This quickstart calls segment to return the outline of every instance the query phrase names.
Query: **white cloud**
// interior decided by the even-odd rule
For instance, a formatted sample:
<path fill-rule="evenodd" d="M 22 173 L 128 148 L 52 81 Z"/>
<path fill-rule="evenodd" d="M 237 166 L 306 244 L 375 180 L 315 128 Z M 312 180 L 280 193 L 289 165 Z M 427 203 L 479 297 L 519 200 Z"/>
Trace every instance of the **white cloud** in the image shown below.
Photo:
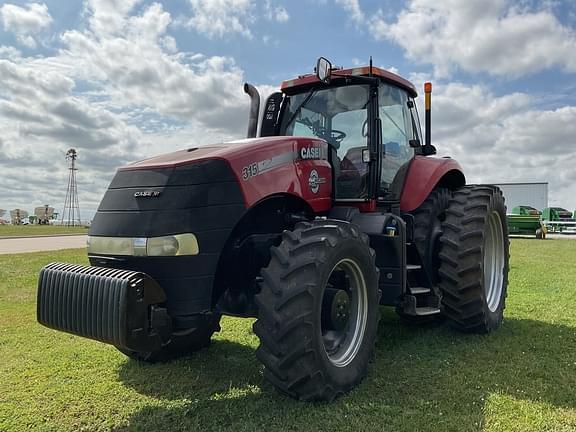
<path fill-rule="evenodd" d="M 406 8 L 399 13 L 395 22 L 389 23 L 381 13 L 371 20 L 372 31 L 377 39 L 394 41 L 405 49 L 408 57 L 416 62 L 433 64 L 438 76 L 449 76 L 455 66 L 469 72 L 486 72 L 490 74 L 514 77 L 533 73 L 557 66 L 571 72 L 576 72 L 576 33 L 573 29 L 563 26 L 550 9 L 532 11 L 516 7 L 511 1 L 503 0 L 446 0 L 441 2 L 434 0 L 411 0 Z"/>
<path fill-rule="evenodd" d="M 51 25 L 52 19 L 45 4 L 35 3 L 30 3 L 26 6 L 22 7 L 12 4 L 5 4 L 0 7 L 0 17 L 4 30 L 14 33 L 18 41 L 22 44 L 30 48 L 36 48 L 37 42 L 33 35 L 37 34 Z"/>
<path fill-rule="evenodd" d="M 365 21 L 365 16 L 361 8 L 358 0 L 335 0 L 335 3 L 343 8 L 349 15 L 350 20 L 357 25 L 362 25 Z"/>
<path fill-rule="evenodd" d="M 21 52 L 15 48 L 10 46 L 8 46 L 0 45 L 0 58 L 4 58 L 13 60 L 18 59 L 21 57 Z"/>
<path fill-rule="evenodd" d="M 68 31 L 61 37 L 65 47 L 59 60 L 74 71 L 76 78 L 105 85 L 105 89 L 114 104 L 125 107 L 132 106 L 148 106 L 160 115 L 176 117 L 181 120 L 201 122 L 208 127 L 220 129 L 224 123 L 228 129 L 240 126 L 242 114 L 249 101 L 242 93 L 243 73 L 230 58 L 216 56 L 207 58 L 201 55 L 191 55 L 184 53 L 174 53 L 175 44 L 168 41 L 174 41 L 165 33 L 172 17 L 158 4 L 153 4 L 138 15 L 125 20 L 117 35 L 102 36 L 94 29 L 90 32 Z"/>
<path fill-rule="evenodd" d="M 255 20 L 254 11 L 254 5 L 252 0 L 189 0 L 192 11 L 192 16 L 183 22 L 185 27 L 193 29 L 209 38 L 219 38 L 233 34 L 239 34 L 251 40 L 253 35 L 249 27 Z"/>
<path fill-rule="evenodd" d="M 95 33 L 104 36 L 111 35 L 115 35 L 123 29 L 128 15 L 141 0 L 125 0 L 121 1 L 111 0 L 87 0 L 85 4 L 86 9 L 85 13 L 89 18 L 89 24 Z"/>
<path fill-rule="evenodd" d="M 275 9 L 275 17 L 276 21 L 281 22 L 286 22 L 288 21 L 290 17 L 286 9 L 285 8 L 280 6 Z"/>
<path fill-rule="evenodd" d="M 272 21 L 274 20 L 280 23 L 286 23 L 290 18 L 290 16 L 286 9 L 282 6 L 274 6 L 270 0 L 265 0 L 265 16 L 268 20 Z"/>

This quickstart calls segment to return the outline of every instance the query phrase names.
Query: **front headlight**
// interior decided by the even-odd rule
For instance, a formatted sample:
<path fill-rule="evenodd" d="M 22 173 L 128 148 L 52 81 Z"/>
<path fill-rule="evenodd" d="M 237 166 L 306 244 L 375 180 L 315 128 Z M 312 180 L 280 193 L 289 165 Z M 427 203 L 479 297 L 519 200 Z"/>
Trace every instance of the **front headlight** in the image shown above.
<path fill-rule="evenodd" d="M 88 252 L 95 254 L 107 254 L 112 255 L 133 256 L 134 254 L 133 238 L 109 237 L 105 237 L 89 236 L 87 242 Z"/>
<path fill-rule="evenodd" d="M 89 236 L 87 244 L 88 246 L 88 253 L 92 254 L 109 255 L 136 256 L 176 256 L 197 255 L 199 252 L 199 247 L 197 239 L 195 235 L 190 233 L 167 236 L 144 238 L 140 237 L 134 238 Z"/>
<path fill-rule="evenodd" d="M 193 255 L 197 255 L 199 252 L 198 242 L 194 234 L 178 234 L 178 235 L 158 237 L 149 238 L 147 244 L 147 256 L 170 256 Z"/>

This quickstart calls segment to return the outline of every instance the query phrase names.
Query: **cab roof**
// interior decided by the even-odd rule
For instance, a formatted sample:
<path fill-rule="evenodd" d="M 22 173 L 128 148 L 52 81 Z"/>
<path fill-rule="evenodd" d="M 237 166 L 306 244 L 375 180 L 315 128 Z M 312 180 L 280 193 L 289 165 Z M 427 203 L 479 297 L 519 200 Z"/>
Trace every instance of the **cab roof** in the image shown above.
<path fill-rule="evenodd" d="M 413 97 L 417 97 L 417 92 L 415 86 L 407 80 L 389 71 L 376 67 L 372 67 L 372 75 L 380 78 L 384 81 L 392 84 L 404 89 Z M 294 79 L 283 81 L 281 85 L 281 91 L 287 94 L 293 94 L 306 89 L 316 84 L 320 83 L 315 74 L 307 74 Z M 370 76 L 370 66 L 354 68 L 346 69 L 333 69 L 332 81 L 337 81 L 343 76 Z"/>

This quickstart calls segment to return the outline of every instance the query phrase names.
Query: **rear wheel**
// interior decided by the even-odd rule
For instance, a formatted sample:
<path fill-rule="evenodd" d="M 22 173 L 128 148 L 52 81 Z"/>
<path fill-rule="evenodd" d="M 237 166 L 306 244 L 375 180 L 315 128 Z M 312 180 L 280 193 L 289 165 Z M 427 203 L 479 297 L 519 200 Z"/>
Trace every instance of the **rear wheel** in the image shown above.
<path fill-rule="evenodd" d="M 374 263 L 375 252 L 369 248 L 367 236 L 359 231 L 357 227 L 345 222 L 328 220 L 298 224 L 293 232 L 285 231 L 281 245 L 272 249 L 270 265 L 262 271 L 263 282 L 261 291 L 256 298 L 259 308 L 259 315 L 253 329 L 260 339 L 260 345 L 256 352 L 258 359 L 265 365 L 264 376 L 281 392 L 297 399 L 306 400 L 329 401 L 355 387 L 366 375 L 369 361 L 373 353 L 379 316 L 378 273 Z"/>
<path fill-rule="evenodd" d="M 136 360 L 151 363 L 167 361 L 189 354 L 209 346 L 213 333 L 220 330 L 219 324 L 221 316 L 218 314 L 212 314 L 206 318 L 206 320 L 193 329 L 177 332 L 173 334 L 169 343 L 158 350 L 154 351 L 133 351 L 117 347 L 117 349 L 130 358 Z"/>
<path fill-rule="evenodd" d="M 506 218 L 506 210 L 502 193 L 496 186 L 466 186 L 455 192 L 446 213 L 446 220 L 443 225 L 442 245 L 440 255 L 440 286 L 442 294 L 442 308 L 445 315 L 455 327 L 465 331 L 484 333 L 496 329 L 502 323 L 508 280 L 509 245 Z"/>
<path fill-rule="evenodd" d="M 420 207 L 412 212 L 414 219 L 414 241 L 423 263 L 425 269 L 428 274 L 433 285 L 436 285 L 439 279 L 438 271 L 440 264 L 438 256 L 440 248 L 440 241 L 443 231 L 442 225 L 446 218 L 446 213 L 452 193 L 449 189 L 443 188 L 436 188 L 430 194 Z"/>

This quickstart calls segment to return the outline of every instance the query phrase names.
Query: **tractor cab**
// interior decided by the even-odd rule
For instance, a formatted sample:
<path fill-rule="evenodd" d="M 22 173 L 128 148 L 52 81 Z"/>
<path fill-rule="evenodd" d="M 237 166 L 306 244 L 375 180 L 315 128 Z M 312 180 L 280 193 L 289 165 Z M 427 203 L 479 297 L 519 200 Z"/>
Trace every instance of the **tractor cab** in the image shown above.
<path fill-rule="evenodd" d="M 261 135 L 301 136 L 321 138 L 329 144 L 330 152 L 329 159 L 333 169 L 333 193 L 335 201 L 398 200 L 409 164 L 416 152 L 421 146 L 421 132 L 414 99 L 417 94 L 414 85 L 394 74 L 373 66 L 353 69 L 334 69 L 326 59 L 320 58 L 316 67 L 316 74 L 305 75 L 282 83 L 281 92 L 273 94 L 267 101 L 261 131 Z"/>

